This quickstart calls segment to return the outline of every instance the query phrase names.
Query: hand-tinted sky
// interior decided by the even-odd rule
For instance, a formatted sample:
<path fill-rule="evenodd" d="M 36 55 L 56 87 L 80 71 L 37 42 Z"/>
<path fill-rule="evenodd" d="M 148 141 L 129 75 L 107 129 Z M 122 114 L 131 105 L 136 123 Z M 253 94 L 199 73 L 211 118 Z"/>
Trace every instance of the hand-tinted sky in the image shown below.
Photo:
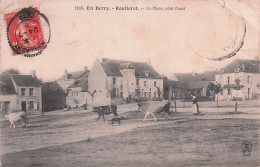
<path fill-rule="evenodd" d="M 194 70 L 201 72 L 205 70 L 214 70 L 223 66 L 236 58 L 251 59 L 255 56 L 259 56 L 259 0 L 234 0 L 226 2 L 222 0 L 200 0 L 196 1 L 192 0 L 139 0 L 116 1 L 98 0 L 70 0 L 59 1 L 57 0 L 28 1 L 22 0 L 18 1 L 10 0 L 4 0 L 1 5 L 3 14 L 16 9 L 33 5 L 39 6 L 41 12 L 45 14 L 50 21 L 51 29 L 51 41 L 41 55 L 33 58 L 26 58 L 22 56 L 12 56 L 6 38 L 6 24 L 1 22 L 1 71 L 10 68 L 15 68 L 19 70 L 24 74 L 30 74 L 30 70 L 36 70 L 37 76 L 45 81 L 56 80 L 62 75 L 66 68 L 69 72 L 81 70 L 86 66 L 91 68 L 95 60 L 102 57 L 137 61 L 146 61 L 151 58 L 153 67 L 160 73 L 169 76 L 173 73 L 180 72 L 190 72 Z M 165 7 L 169 6 L 178 7 L 185 7 L 185 10 L 162 11 L 157 11 L 153 10 L 149 11 L 117 11 L 113 10 L 107 11 L 75 11 L 76 5 L 91 6 L 107 6 L 111 8 L 117 6 L 130 6 L 147 7 L 160 6 Z M 237 15 L 242 16 L 245 20 L 247 31 L 243 47 L 233 58 L 219 62 L 213 62 L 202 57 L 220 57 L 225 55 L 228 48 L 232 49 L 234 40 L 238 41 L 242 38 L 243 26 L 242 21 Z M 225 9 L 219 5 L 225 5 Z"/>

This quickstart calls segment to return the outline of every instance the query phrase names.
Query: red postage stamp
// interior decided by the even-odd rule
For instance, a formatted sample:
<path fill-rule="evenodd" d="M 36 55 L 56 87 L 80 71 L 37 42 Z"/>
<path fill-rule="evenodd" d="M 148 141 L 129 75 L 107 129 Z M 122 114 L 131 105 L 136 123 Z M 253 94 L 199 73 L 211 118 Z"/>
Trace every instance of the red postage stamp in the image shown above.
<path fill-rule="evenodd" d="M 46 48 L 48 43 L 49 43 L 50 37 L 50 25 L 48 20 L 46 16 L 43 14 L 39 12 L 37 7 L 28 7 L 30 8 L 25 8 L 19 11 L 9 13 L 5 14 L 5 17 L 7 25 L 7 36 L 9 44 L 12 50 L 12 54 L 15 55 L 23 55 L 27 57 L 31 57 L 36 56 L 42 53 L 42 51 Z M 45 31 L 43 31 L 43 26 L 44 24 Z"/>

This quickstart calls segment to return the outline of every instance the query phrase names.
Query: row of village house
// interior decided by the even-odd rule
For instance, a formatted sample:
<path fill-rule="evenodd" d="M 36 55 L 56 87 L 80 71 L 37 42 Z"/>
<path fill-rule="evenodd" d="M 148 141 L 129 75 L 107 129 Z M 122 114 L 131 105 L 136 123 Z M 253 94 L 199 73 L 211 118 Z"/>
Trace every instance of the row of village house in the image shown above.
<path fill-rule="evenodd" d="M 8 112 L 13 110 L 34 111 L 47 111 L 60 109 L 66 106 L 82 106 L 83 104 L 96 106 L 122 102 L 127 100 L 130 101 L 134 99 L 154 99 L 163 98 L 167 99 L 171 98 L 187 99 L 193 94 L 199 97 L 212 97 L 212 93 L 208 88 L 211 83 L 220 83 L 223 89 L 218 95 L 218 100 L 232 100 L 236 95 L 242 99 L 249 99 L 258 98 L 260 93 L 260 78 L 259 61 L 257 57 L 255 60 L 244 60 L 238 59 L 229 64 L 224 68 L 218 71 L 209 71 L 202 73 L 175 73 L 168 79 L 159 75 L 151 65 L 150 61 L 146 62 L 137 62 L 107 59 L 103 58 L 102 61 L 97 60 L 90 71 L 85 67 L 83 71 L 69 73 L 66 70 L 63 76 L 54 82 L 40 82 L 35 75 L 35 71 L 30 75 L 12 75 L 8 74 L 0 75 L 0 111 Z M 241 83 L 244 87 L 235 93 L 235 91 L 232 87 L 235 83 L 236 78 L 240 79 Z"/>

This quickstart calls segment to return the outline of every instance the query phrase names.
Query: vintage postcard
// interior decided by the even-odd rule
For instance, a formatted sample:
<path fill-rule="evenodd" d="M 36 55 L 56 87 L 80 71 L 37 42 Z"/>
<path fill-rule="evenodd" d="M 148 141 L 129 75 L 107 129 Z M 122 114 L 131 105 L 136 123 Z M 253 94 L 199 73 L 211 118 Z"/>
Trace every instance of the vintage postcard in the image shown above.
<path fill-rule="evenodd" d="M 222 166 L 260 167 L 260 43 L 260 0 L 62 0 L 0 0 L 0 128 L 0 167 L 72 167 L 101 167 L 136 167 L 209 166 L 215 167 Z"/>

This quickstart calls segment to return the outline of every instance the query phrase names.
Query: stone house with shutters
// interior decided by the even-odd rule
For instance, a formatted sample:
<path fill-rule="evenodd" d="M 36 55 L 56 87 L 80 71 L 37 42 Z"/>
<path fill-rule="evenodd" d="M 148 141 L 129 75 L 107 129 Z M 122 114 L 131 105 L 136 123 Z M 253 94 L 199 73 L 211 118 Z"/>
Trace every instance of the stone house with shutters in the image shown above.
<path fill-rule="evenodd" d="M 93 105 L 107 105 L 113 103 L 117 103 L 117 100 L 137 98 L 152 99 L 159 98 L 157 97 L 163 98 L 163 79 L 154 69 L 149 62 L 138 62 L 119 60 L 109 59 L 103 58 L 102 61 L 98 60 L 94 63 L 93 67 L 89 74 L 88 80 L 88 89 L 90 93 L 95 93 L 93 97 Z"/>
<path fill-rule="evenodd" d="M 81 106 L 84 104 L 88 104 L 89 98 L 89 94 L 87 93 L 88 83 L 88 76 L 90 71 L 89 71 L 87 66 L 85 66 L 83 71 L 71 72 L 69 73 L 66 69 L 63 75 L 56 81 L 60 86 L 66 93 L 67 94 L 66 103 L 67 106 L 75 107 L 77 106 Z"/>
<path fill-rule="evenodd" d="M 243 100 L 248 99 L 254 99 L 259 98 L 260 92 L 260 74 L 259 61 L 257 55 L 254 60 L 246 59 L 237 59 L 232 62 L 223 68 L 219 70 L 218 74 L 215 75 L 215 79 L 217 83 L 220 83 L 223 89 L 223 90 L 220 94 L 219 92 L 218 98 L 224 100 L 234 100 L 235 98 Z M 240 84 L 244 86 L 242 89 L 236 91 L 233 87 L 234 87 L 235 83 L 235 79 L 239 79 L 241 81 Z"/>
<path fill-rule="evenodd" d="M 86 78 L 87 79 L 83 79 L 75 81 L 72 85 L 68 87 L 67 104 L 69 106 L 74 107 L 78 106 L 79 107 L 85 105 L 91 105 L 91 97 L 89 93 L 88 92 L 88 79 Z"/>
<path fill-rule="evenodd" d="M 6 113 L 11 112 L 16 110 L 25 111 L 25 112 L 34 114 L 35 113 L 39 113 L 36 111 L 42 111 L 42 101 L 41 88 L 41 84 L 40 82 L 35 75 L 35 71 L 34 70 L 32 75 L 10 75 L 8 74 L 4 75 L 0 75 L 0 111 L 2 111 Z"/>

